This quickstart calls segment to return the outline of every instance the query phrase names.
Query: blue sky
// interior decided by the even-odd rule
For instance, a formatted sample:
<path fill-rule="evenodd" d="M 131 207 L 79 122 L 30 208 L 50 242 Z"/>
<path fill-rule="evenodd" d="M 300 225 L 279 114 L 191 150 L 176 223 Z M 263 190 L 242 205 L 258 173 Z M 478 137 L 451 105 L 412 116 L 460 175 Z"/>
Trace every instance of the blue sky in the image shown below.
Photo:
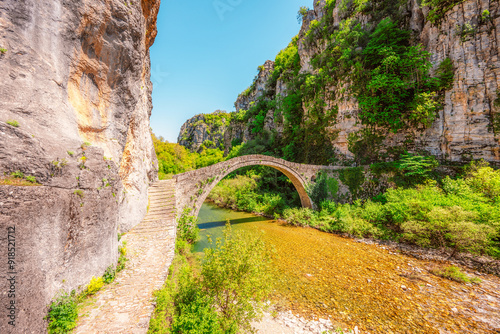
<path fill-rule="evenodd" d="M 269 59 L 273 60 L 278 52 L 287 46 L 290 41 L 301 29 L 297 19 L 297 12 L 301 6 L 312 7 L 312 0 L 208 0 L 176 1 L 163 0 L 158 19 L 158 35 L 151 51 L 153 91 L 153 111 L 151 119 L 151 125 L 155 134 L 162 136 L 171 142 L 176 142 L 180 128 L 185 121 L 195 115 L 202 113 L 210 113 L 218 109 L 232 111 L 238 94 L 248 88 L 257 72 L 257 67 Z"/>

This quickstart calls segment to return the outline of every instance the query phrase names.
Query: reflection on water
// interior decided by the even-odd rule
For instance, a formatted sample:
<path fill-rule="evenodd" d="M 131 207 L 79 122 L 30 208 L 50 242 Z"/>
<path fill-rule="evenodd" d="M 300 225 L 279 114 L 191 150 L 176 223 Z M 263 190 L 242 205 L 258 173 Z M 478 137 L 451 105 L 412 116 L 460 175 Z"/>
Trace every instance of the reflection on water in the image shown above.
<path fill-rule="evenodd" d="M 372 333 L 424 333 L 455 332 L 494 333 L 475 320 L 473 313 L 457 313 L 456 310 L 472 309 L 477 303 L 473 296 L 464 301 L 462 293 L 464 286 L 432 275 L 425 268 L 429 263 L 404 256 L 391 254 L 389 251 L 373 245 L 368 245 L 312 229 L 287 226 L 255 215 L 218 208 L 210 204 L 204 204 L 199 215 L 202 239 L 195 245 L 195 251 L 200 252 L 208 246 L 207 235 L 211 235 L 212 239 L 222 236 L 222 232 L 227 219 L 231 220 L 234 230 L 249 233 L 263 231 L 263 239 L 277 250 L 274 261 L 276 285 L 276 300 L 294 313 L 308 318 L 315 317 L 328 318 L 337 321 L 339 325 L 358 326 L 364 331 Z M 499 317 L 498 311 L 494 311 L 489 317 Z M 473 294 L 476 287 L 466 287 Z"/>
<path fill-rule="evenodd" d="M 227 209 L 223 209 L 209 203 L 204 203 L 201 209 L 198 217 L 199 221 L 198 227 L 200 228 L 200 239 L 196 244 L 194 248 L 194 252 L 201 252 L 206 248 L 210 246 L 208 242 L 208 234 L 215 242 L 215 239 L 223 236 L 223 231 L 227 220 L 229 219 L 233 228 L 233 231 L 237 231 L 241 229 L 241 224 L 257 222 L 266 222 L 269 220 L 266 218 L 243 212 L 239 212 Z"/>

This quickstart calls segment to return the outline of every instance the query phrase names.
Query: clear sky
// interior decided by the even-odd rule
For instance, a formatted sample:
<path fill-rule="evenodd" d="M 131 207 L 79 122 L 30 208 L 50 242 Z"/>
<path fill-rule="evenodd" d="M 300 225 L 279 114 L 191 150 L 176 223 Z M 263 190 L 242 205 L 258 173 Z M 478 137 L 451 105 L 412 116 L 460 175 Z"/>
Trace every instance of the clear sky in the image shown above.
<path fill-rule="evenodd" d="M 151 125 L 155 134 L 163 137 L 172 142 L 176 142 L 182 124 L 192 116 L 202 113 L 210 113 L 218 109 L 234 112 L 234 103 L 238 95 L 248 87 L 257 73 L 257 67 L 269 59 L 273 60 L 278 52 L 285 47 L 300 30 L 300 26 L 297 20 L 297 12 L 301 6 L 312 7 L 312 0 L 201 0 L 181 1 L 162 0 L 158 21 L 158 36 L 151 50 L 153 91 L 153 111 L 151 119 Z"/>

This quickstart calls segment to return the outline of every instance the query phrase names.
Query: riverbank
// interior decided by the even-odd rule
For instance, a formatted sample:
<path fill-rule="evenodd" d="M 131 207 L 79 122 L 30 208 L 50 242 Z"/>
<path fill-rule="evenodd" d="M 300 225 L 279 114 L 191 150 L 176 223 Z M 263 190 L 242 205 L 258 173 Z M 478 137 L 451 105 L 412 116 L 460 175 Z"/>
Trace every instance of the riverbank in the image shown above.
<path fill-rule="evenodd" d="M 491 168 L 484 164 L 470 164 L 462 178 L 456 179 L 444 178 L 438 183 L 430 179 L 424 184 L 406 188 L 401 187 L 388 189 L 385 193 L 371 200 L 357 201 L 351 204 L 341 204 L 327 200 L 321 201 L 317 210 L 283 207 L 279 192 L 259 195 L 254 180 L 247 176 L 238 176 L 234 179 L 224 180 L 213 190 L 208 199 L 220 207 L 230 208 L 283 220 L 292 225 L 304 227 L 311 227 L 321 231 L 384 244 L 397 248 L 401 251 L 422 258 L 432 258 L 436 260 L 452 259 L 465 266 L 482 272 L 500 275 L 500 171 Z M 321 187 L 321 181 L 314 186 Z"/>
<path fill-rule="evenodd" d="M 200 225 L 202 238 L 208 234 L 215 238 L 226 220 L 230 218 L 234 230 L 242 231 L 247 235 L 261 232 L 263 240 L 278 251 L 273 260 L 276 282 L 273 302 L 277 305 L 277 314 L 290 311 L 298 318 L 302 317 L 308 321 L 319 318 L 332 320 L 333 328 L 353 329 L 356 325 L 361 333 L 436 333 L 440 331 L 459 332 L 494 333 L 500 326 L 496 319 L 500 319 L 500 279 L 496 276 L 479 274 L 464 269 L 464 274 L 473 279 L 478 278 L 483 281 L 479 284 L 463 284 L 436 276 L 433 272 L 447 268 L 453 263 L 419 260 L 405 255 L 386 245 L 358 241 L 309 228 L 296 227 L 241 212 L 235 212 L 205 204 L 200 213 Z M 276 322 L 266 322 L 262 325 L 277 326 Z"/>

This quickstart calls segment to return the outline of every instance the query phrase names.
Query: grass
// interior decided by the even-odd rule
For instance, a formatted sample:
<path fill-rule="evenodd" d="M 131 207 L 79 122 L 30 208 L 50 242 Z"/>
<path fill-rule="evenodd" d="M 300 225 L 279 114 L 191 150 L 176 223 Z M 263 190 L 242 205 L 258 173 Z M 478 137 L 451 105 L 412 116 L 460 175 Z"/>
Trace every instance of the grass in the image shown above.
<path fill-rule="evenodd" d="M 42 184 L 37 183 L 36 177 L 32 176 L 28 176 L 24 175 L 21 171 L 17 171 L 3 177 L 0 177 L 0 185 L 19 186 L 39 186 Z"/>
<path fill-rule="evenodd" d="M 19 122 L 15 120 L 8 120 L 6 123 L 14 127 L 19 127 Z"/>
<path fill-rule="evenodd" d="M 462 272 L 460 268 L 455 266 L 448 266 L 448 267 L 441 269 L 436 269 L 431 272 L 437 276 L 438 276 L 454 281 L 461 283 L 470 283 L 477 284 L 481 283 L 481 279 L 480 279 L 476 277 L 469 277 L 466 273 Z"/>

